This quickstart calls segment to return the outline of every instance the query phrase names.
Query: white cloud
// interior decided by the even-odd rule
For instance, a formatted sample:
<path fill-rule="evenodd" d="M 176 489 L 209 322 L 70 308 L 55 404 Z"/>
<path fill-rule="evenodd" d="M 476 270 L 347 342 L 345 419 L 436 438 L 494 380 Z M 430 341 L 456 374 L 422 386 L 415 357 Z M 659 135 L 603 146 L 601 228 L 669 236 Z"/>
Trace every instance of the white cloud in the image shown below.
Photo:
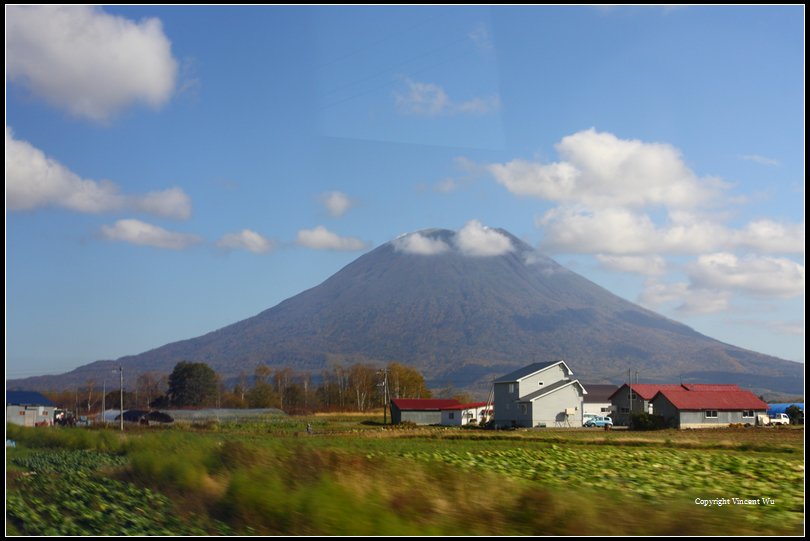
<path fill-rule="evenodd" d="M 161 191 L 150 192 L 143 196 L 136 197 L 130 196 L 131 206 L 135 209 L 143 212 L 160 216 L 182 219 L 188 219 L 191 215 L 191 211 L 192 207 L 190 197 L 181 189 L 176 187 Z"/>
<path fill-rule="evenodd" d="M 396 250 L 404 253 L 422 255 L 434 255 L 446 252 L 450 249 L 449 245 L 440 239 L 435 239 L 424 236 L 420 233 L 416 232 L 399 237 L 393 241 L 393 245 Z"/>
<path fill-rule="evenodd" d="M 749 155 L 741 155 L 740 158 L 747 161 L 751 161 L 762 165 L 771 166 L 780 166 L 781 164 L 778 160 L 755 154 L 751 154 Z"/>
<path fill-rule="evenodd" d="M 403 78 L 407 88 L 405 92 L 395 92 L 394 96 L 397 109 L 401 114 L 421 116 L 437 116 L 463 114 L 481 115 L 490 113 L 498 110 L 501 104 L 498 95 L 484 98 L 477 97 L 461 102 L 452 101 L 441 85 L 430 83 L 414 81 L 408 78 Z"/>
<path fill-rule="evenodd" d="M 686 166 L 679 151 L 672 145 L 620 139 L 614 135 L 591 128 L 565 137 L 555 147 L 563 161 L 546 164 L 516 160 L 503 164 L 490 164 L 488 169 L 498 182 L 516 195 L 529 196 L 562 203 L 585 205 L 592 208 L 661 206 L 671 208 L 690 208 L 710 203 L 725 186 L 719 179 L 705 177 L 699 178 Z"/>
<path fill-rule="evenodd" d="M 200 238 L 194 235 L 169 231 L 157 226 L 133 219 L 117 220 L 113 226 L 105 225 L 101 227 L 101 234 L 106 240 L 126 242 L 133 244 L 168 249 L 179 250 L 187 248 L 201 242 Z"/>
<path fill-rule="evenodd" d="M 447 194 L 456 191 L 459 187 L 459 182 L 458 182 L 451 178 L 446 178 L 439 182 L 435 185 L 434 190 L 438 192 Z"/>
<path fill-rule="evenodd" d="M 98 181 L 82 178 L 29 143 L 15 138 L 10 128 L 6 126 L 5 140 L 6 205 L 9 210 L 23 211 L 45 206 L 56 206 L 79 212 L 95 213 L 132 210 L 170 218 L 187 219 L 191 214 L 191 200 L 180 188 L 151 192 L 143 196 L 122 194 L 116 184 L 107 180 Z"/>
<path fill-rule="evenodd" d="M 170 98 L 175 87 L 178 65 L 171 52 L 171 43 L 165 35 L 159 18 L 146 18 L 137 23 L 123 17 L 107 14 L 100 7 L 78 6 L 7 6 L 6 11 L 6 54 L 8 79 L 26 86 L 35 95 L 75 116 L 103 122 L 132 103 L 143 103 L 154 108 L 161 106 Z"/>
<path fill-rule="evenodd" d="M 749 223 L 741 229 L 734 230 L 701 215 L 684 211 L 673 211 L 668 214 L 669 220 L 663 225 L 657 226 L 648 214 L 637 210 L 622 208 L 605 208 L 592 210 L 582 207 L 564 205 L 551 209 L 535 220 L 537 225 L 543 229 L 544 235 L 541 245 L 545 251 L 558 252 L 628 255 L 665 254 L 700 254 L 717 250 L 750 249 L 771 253 L 804 253 L 804 224 L 782 224 L 768 220 L 759 220 Z"/>
<path fill-rule="evenodd" d="M 502 255 L 515 250 L 509 238 L 497 231 L 484 226 L 478 220 L 471 220 L 461 229 L 457 233 L 455 237 L 455 244 L 462 254 L 470 256 L 480 256 L 482 257 Z"/>
<path fill-rule="evenodd" d="M 688 267 L 687 271 L 693 287 L 701 289 L 729 290 L 740 291 L 751 294 L 784 298 L 796 297 L 804 294 L 805 269 L 803 265 L 788 259 L 751 255 L 741 258 L 728 252 L 721 252 L 701 256 Z"/>
<path fill-rule="evenodd" d="M 489 51 L 494 48 L 488 27 L 483 24 L 479 24 L 467 35 L 476 47 L 483 51 Z"/>
<path fill-rule="evenodd" d="M 666 261 L 660 256 L 655 255 L 651 256 L 622 256 L 597 254 L 596 257 L 602 267 L 610 271 L 629 272 L 649 276 L 659 275 L 664 273 L 666 269 Z"/>
<path fill-rule="evenodd" d="M 682 313 L 693 314 L 704 314 L 722 312 L 730 309 L 731 292 L 727 291 L 707 289 L 697 289 L 687 282 L 663 283 L 653 280 L 648 280 L 643 291 L 638 300 L 639 304 L 655 310 L 665 304 L 677 302 L 676 310 Z"/>
<path fill-rule="evenodd" d="M 367 244 L 359 239 L 351 237 L 341 237 L 322 226 L 317 226 L 316 228 L 308 230 L 304 229 L 298 231 L 296 241 L 299 245 L 314 249 L 321 249 L 343 251 L 349 251 L 360 250 L 366 248 Z"/>
<path fill-rule="evenodd" d="M 749 223 L 742 230 L 734 232 L 733 245 L 765 252 L 790 253 L 803 254 L 805 250 L 805 224 L 785 224 L 766 219 L 761 219 Z"/>
<path fill-rule="evenodd" d="M 319 200 L 332 217 L 341 217 L 350 209 L 355 205 L 355 202 L 344 193 L 336 191 L 323 193 L 319 196 Z"/>
<path fill-rule="evenodd" d="M 246 250 L 258 254 L 270 252 L 275 246 L 275 242 L 271 239 L 269 239 L 254 231 L 245 229 L 240 232 L 227 234 L 217 241 L 216 246 L 223 249 L 230 250 Z"/>

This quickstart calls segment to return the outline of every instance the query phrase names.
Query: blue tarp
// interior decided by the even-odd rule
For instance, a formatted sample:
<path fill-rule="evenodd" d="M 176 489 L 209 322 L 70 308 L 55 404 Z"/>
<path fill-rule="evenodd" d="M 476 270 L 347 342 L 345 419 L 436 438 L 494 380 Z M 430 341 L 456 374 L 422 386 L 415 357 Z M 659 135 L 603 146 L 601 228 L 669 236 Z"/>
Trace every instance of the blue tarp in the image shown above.
<path fill-rule="evenodd" d="M 782 413 L 786 413 L 786 409 L 794 404 L 804 412 L 804 403 L 778 403 L 776 404 L 768 404 L 768 415 L 773 416 Z"/>

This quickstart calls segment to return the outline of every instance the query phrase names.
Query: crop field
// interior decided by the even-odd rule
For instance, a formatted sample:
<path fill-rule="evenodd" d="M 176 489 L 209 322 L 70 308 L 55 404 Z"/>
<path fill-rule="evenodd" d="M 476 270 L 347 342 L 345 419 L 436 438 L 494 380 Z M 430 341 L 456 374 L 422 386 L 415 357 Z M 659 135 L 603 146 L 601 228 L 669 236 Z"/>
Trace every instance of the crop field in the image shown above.
<path fill-rule="evenodd" d="M 503 432 L 438 427 L 416 428 L 382 426 L 378 417 L 336 414 L 305 417 L 276 417 L 248 423 L 182 424 L 168 428 L 132 427 L 123 434 L 110 430 L 7 427 L 7 437 L 17 441 L 6 457 L 6 530 L 11 535 L 687 535 L 751 535 L 802 534 L 804 529 L 804 428 L 631 432 L 578 429 L 546 429 Z"/>

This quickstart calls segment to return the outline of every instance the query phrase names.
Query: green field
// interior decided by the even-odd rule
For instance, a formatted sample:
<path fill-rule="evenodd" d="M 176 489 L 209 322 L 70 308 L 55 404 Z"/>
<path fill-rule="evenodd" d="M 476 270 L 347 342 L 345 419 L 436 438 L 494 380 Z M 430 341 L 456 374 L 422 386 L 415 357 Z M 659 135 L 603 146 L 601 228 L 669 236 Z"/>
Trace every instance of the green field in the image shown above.
<path fill-rule="evenodd" d="M 502 432 L 449 428 L 395 428 L 381 426 L 378 418 L 351 415 L 321 415 L 297 418 L 269 418 L 250 423 L 132 429 L 124 433 L 90 429 L 26 429 L 9 425 L 7 437 L 16 440 L 17 448 L 7 448 L 6 526 L 8 534 L 29 535 L 374 535 L 735 535 L 803 534 L 804 525 L 804 428 L 637 432 L 578 429 L 543 429 Z M 306 423 L 312 424 L 314 434 L 306 434 Z"/>

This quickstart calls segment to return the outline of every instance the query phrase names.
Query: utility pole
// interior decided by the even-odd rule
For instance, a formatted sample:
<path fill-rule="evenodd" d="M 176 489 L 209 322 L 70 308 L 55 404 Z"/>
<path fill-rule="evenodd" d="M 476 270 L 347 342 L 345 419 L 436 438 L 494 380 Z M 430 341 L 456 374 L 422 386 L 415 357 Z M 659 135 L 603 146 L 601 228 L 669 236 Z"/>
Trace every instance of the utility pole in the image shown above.
<path fill-rule="evenodd" d="M 123 433 L 124 427 L 124 419 L 123 415 L 124 411 L 124 398 L 123 375 L 123 368 L 122 364 L 119 368 L 120 376 L 120 429 Z"/>
<path fill-rule="evenodd" d="M 377 371 L 383 375 L 383 397 L 384 405 L 383 403 L 384 415 L 384 425 L 387 424 L 387 410 L 389 401 L 388 382 L 388 369 L 387 367 Z"/>
<path fill-rule="evenodd" d="M 101 417 L 103 425 L 106 429 L 106 419 L 105 415 L 106 409 L 106 376 L 103 382 L 102 410 L 102 412 Z"/>

